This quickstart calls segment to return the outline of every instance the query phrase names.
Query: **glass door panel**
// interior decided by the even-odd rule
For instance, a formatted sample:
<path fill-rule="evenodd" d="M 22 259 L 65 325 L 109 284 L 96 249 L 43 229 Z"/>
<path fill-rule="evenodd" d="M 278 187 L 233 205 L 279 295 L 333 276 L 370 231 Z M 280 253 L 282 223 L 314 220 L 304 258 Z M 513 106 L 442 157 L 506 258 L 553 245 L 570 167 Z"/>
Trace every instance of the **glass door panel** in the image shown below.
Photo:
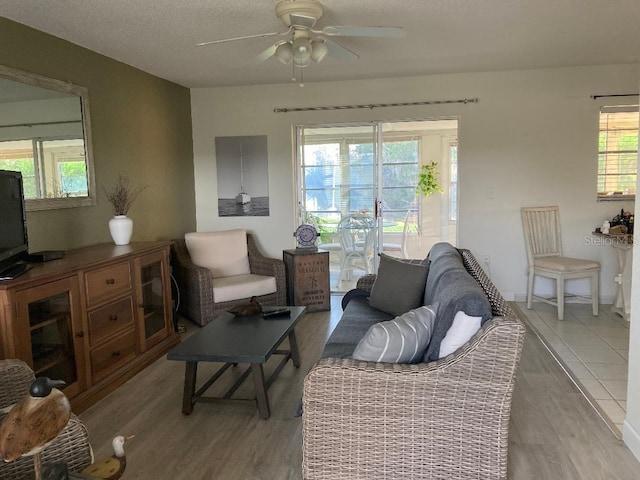
<path fill-rule="evenodd" d="M 63 380 L 68 384 L 74 383 L 77 379 L 77 374 L 74 356 L 70 301 L 68 291 L 54 296 L 29 303 L 28 310 L 31 335 L 31 340 L 33 360 L 33 369 L 36 376 L 46 376 L 53 379 Z"/>
<path fill-rule="evenodd" d="M 136 270 L 138 277 L 137 286 L 138 304 L 138 324 L 141 349 L 144 352 L 168 336 L 170 332 L 168 323 L 170 316 L 168 306 L 169 296 L 168 286 L 163 279 L 168 277 L 168 273 L 164 274 L 168 267 L 168 261 L 162 253 L 157 254 L 151 254 L 136 260 Z"/>
<path fill-rule="evenodd" d="M 377 128 L 374 124 L 363 125 L 304 127 L 297 127 L 298 154 L 300 223 L 314 223 L 321 234 L 319 248 L 330 251 L 330 273 L 332 290 L 344 292 L 354 288 L 357 279 L 364 274 L 373 273 L 377 239 L 376 203 L 377 185 L 376 181 L 377 163 Z"/>
<path fill-rule="evenodd" d="M 64 391 L 71 398 L 85 385 L 85 377 L 78 366 L 83 364 L 84 358 L 85 340 L 81 325 L 77 279 L 73 277 L 53 282 L 37 287 L 21 291 L 16 294 L 16 300 L 18 323 L 24 322 L 25 328 L 21 336 L 25 351 L 25 359 L 30 358 L 30 365 L 36 376 L 45 376 L 53 379 L 66 381 Z"/>
<path fill-rule="evenodd" d="M 160 263 L 155 263 L 142 268 L 141 271 L 143 298 L 144 326 L 145 338 L 149 338 L 161 331 L 165 329 L 164 304 L 163 286 Z"/>
<path fill-rule="evenodd" d="M 363 274 L 376 269 L 377 251 L 400 258 L 424 259 L 433 244 L 442 241 L 457 244 L 457 143 L 458 119 L 434 119 L 419 121 L 406 121 L 360 125 L 328 125 L 300 126 L 296 127 L 299 223 L 315 223 L 320 233 L 320 248 L 330 251 L 331 267 L 331 287 L 334 292 L 343 292 L 353 288 L 357 279 Z M 374 240 L 367 243 L 361 231 L 353 242 L 356 247 L 366 244 L 367 254 L 351 254 L 340 234 L 339 224 L 347 215 L 362 215 L 373 220 Z M 435 164 L 438 187 L 432 195 L 424 196 L 416 191 L 417 184 L 424 167 Z M 358 230 L 352 226 L 348 231 Z"/>

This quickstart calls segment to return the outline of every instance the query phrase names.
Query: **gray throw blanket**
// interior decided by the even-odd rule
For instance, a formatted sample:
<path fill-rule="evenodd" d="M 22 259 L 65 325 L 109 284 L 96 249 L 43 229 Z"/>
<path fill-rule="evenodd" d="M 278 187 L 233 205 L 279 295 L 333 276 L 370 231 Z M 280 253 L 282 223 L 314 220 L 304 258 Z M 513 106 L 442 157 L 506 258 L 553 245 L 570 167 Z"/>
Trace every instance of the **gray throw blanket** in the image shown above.
<path fill-rule="evenodd" d="M 482 317 L 481 324 L 492 318 L 491 307 L 488 299 L 482 288 L 465 268 L 460 254 L 456 248 L 447 243 L 437 243 L 432 249 L 429 255 L 429 273 L 425 290 L 424 305 L 439 303 L 435 326 L 431 340 L 424 358 L 425 362 L 439 359 L 440 344 L 451 326 L 456 313 L 462 311 L 469 316 Z"/>

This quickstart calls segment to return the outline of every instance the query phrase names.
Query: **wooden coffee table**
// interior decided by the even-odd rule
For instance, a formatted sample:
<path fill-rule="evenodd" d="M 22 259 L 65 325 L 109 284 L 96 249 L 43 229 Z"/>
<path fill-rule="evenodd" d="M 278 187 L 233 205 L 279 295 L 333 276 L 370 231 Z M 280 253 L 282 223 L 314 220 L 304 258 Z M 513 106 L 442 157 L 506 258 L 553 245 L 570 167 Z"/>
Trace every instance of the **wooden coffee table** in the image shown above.
<path fill-rule="evenodd" d="M 270 408 L 267 390 L 290 358 L 296 368 L 300 366 L 300 360 L 294 328 L 305 312 L 306 306 L 289 306 L 290 314 L 266 319 L 261 316 L 237 317 L 230 313 L 223 314 L 185 340 L 166 355 L 168 360 L 186 361 L 182 413 L 188 415 L 193 411 L 195 402 L 236 401 L 256 401 L 260 416 L 265 419 L 270 417 Z M 202 396 L 205 392 L 229 367 L 244 363 L 250 365 L 222 397 Z M 223 366 L 196 391 L 197 362 L 224 362 Z M 255 399 L 245 399 L 231 398 L 233 394 L 250 374 L 252 374 L 256 393 Z M 283 355 L 283 358 L 269 378 L 265 380 L 263 365 L 274 354 Z M 289 340 L 289 350 L 277 349 L 287 336 Z M 279 307 L 267 307 L 273 309 Z"/>

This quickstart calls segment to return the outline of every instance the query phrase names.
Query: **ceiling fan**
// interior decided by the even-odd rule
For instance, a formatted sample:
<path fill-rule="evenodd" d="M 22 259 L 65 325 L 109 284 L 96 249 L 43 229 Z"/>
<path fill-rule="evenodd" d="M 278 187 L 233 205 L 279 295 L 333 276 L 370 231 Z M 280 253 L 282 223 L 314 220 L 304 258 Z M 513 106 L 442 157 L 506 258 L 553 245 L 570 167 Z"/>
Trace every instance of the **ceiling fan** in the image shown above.
<path fill-rule="evenodd" d="M 403 37 L 407 34 L 402 27 L 374 26 L 327 26 L 317 30 L 313 28 L 324 12 L 321 3 L 316 0 L 282 0 L 276 6 L 276 16 L 289 28 L 284 32 L 275 32 L 250 35 L 198 43 L 198 47 L 254 38 L 282 36 L 287 38 L 278 41 L 252 59 L 249 63 L 258 63 L 266 60 L 273 56 L 283 64 L 293 63 L 293 67 L 305 68 L 313 62 L 318 63 L 328 56 L 338 60 L 348 61 L 359 58 L 357 54 L 337 43 L 330 38 L 341 36 L 397 38 Z"/>

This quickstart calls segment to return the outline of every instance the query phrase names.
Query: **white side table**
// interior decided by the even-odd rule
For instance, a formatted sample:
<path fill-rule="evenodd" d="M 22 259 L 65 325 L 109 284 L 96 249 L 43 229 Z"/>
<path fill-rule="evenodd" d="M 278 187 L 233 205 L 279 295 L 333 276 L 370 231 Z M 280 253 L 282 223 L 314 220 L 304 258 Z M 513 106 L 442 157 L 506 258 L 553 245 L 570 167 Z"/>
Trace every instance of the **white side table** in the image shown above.
<path fill-rule="evenodd" d="M 625 234 L 624 238 L 614 238 L 611 244 L 616 252 L 618 264 L 618 274 L 614 277 L 614 281 L 618 284 L 617 289 L 617 293 L 615 302 L 611 309 L 614 312 L 620 315 L 628 321 L 630 320 L 631 279 L 632 273 L 632 250 L 633 244 L 627 241 L 627 237 Z"/>

